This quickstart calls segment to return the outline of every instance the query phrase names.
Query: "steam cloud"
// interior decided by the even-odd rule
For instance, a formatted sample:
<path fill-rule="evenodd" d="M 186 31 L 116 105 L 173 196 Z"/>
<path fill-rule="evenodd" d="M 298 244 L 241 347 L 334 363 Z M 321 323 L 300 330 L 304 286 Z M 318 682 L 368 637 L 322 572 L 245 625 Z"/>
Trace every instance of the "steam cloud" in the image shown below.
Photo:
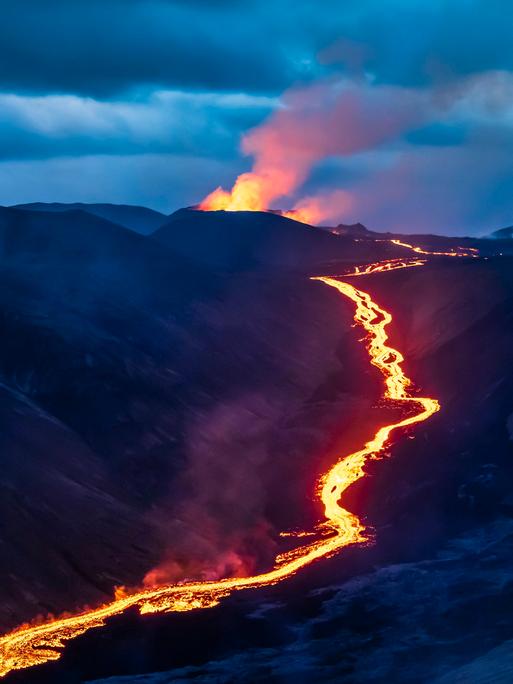
<path fill-rule="evenodd" d="M 201 209 L 254 210 L 267 210 L 277 199 L 291 195 L 307 178 L 312 168 L 319 160 L 334 156 L 349 156 L 378 146 L 396 137 L 402 132 L 423 122 L 429 110 L 428 96 L 421 91 L 388 86 L 369 87 L 363 83 L 330 80 L 303 87 L 294 88 L 284 94 L 282 107 L 273 113 L 267 121 L 244 136 L 242 143 L 243 152 L 254 157 L 253 171 L 239 175 L 230 193 L 219 187 L 200 204 Z M 349 194 L 339 191 L 320 197 L 301 200 L 289 215 L 313 223 L 346 211 L 352 205 Z"/>
<path fill-rule="evenodd" d="M 242 151 L 254 158 L 252 170 L 239 176 L 230 192 L 218 187 L 201 203 L 200 208 L 207 210 L 268 210 L 278 199 L 295 196 L 318 162 L 330 158 L 360 156 L 365 166 L 365 153 L 372 149 L 372 173 L 346 191 L 326 192 L 301 199 L 287 215 L 311 224 L 334 218 L 360 220 L 363 216 L 385 222 L 392 205 L 396 227 L 411 228 L 407 223 L 414 215 L 417 227 L 432 228 L 433 219 L 443 225 L 453 213 L 455 222 L 469 204 L 468 190 L 458 195 L 458 185 L 453 181 L 474 164 L 482 142 L 488 139 L 490 127 L 506 136 L 511 124 L 511 98 L 513 91 L 513 78 L 504 72 L 488 72 L 480 75 L 442 82 L 430 88 L 409 88 L 376 84 L 360 74 L 351 80 L 335 78 L 291 89 L 283 95 L 280 107 L 261 125 L 247 133 L 242 139 Z M 428 144 L 430 126 L 449 135 L 456 130 L 478 132 L 468 138 L 465 146 Z M 498 162 L 497 155 L 489 163 L 486 155 L 481 155 L 479 168 L 491 177 Z M 412 144 L 405 135 L 415 132 L 427 135 L 427 145 Z M 480 191 L 481 176 L 477 172 L 469 177 L 464 188 L 475 185 L 475 193 Z M 500 164 L 508 164 L 506 152 Z M 430 207 L 428 221 L 425 210 L 426 205 Z M 357 54 L 354 62 L 362 61 Z"/>

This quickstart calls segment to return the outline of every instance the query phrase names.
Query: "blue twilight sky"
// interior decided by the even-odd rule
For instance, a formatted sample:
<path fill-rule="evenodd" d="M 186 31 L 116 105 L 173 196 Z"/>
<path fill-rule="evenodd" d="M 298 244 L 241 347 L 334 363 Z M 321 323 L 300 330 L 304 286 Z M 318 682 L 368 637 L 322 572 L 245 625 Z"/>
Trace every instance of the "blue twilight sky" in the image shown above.
<path fill-rule="evenodd" d="M 317 160 L 289 203 L 302 196 L 345 189 L 354 199 L 338 218 L 348 221 L 361 220 L 376 229 L 484 233 L 513 222 L 513 4 L 507 0 L 61 0 L 3 0 L 0 27 L 0 204 L 40 201 L 120 202 L 146 205 L 167 212 L 196 202 L 220 183 L 229 187 L 239 172 L 251 169 L 251 160 L 240 152 L 241 135 L 286 105 L 281 95 L 291 89 L 314 99 L 320 89 L 348 88 L 359 101 L 367 133 L 384 125 L 388 116 L 395 120 L 386 135 L 342 155 L 340 139 L 334 153 Z M 337 132 L 327 129 L 325 135 L 355 135 L 343 117 Z M 331 107 L 332 97 L 324 97 L 322 106 Z"/>

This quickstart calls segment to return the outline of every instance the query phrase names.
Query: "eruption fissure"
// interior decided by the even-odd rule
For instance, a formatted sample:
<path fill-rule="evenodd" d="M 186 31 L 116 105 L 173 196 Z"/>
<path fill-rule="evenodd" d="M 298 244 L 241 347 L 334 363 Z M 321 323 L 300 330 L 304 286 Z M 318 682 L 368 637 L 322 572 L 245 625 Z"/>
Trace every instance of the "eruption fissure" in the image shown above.
<path fill-rule="evenodd" d="M 411 382 L 402 369 L 403 357 L 400 351 L 388 345 L 387 327 L 392 320 L 392 315 L 376 303 L 370 294 L 334 277 L 318 276 L 311 279 L 334 289 L 352 301 L 355 306 L 354 321 L 366 332 L 366 343 L 371 362 L 382 374 L 385 386 L 384 397 L 408 408 L 405 417 L 396 422 L 382 426 L 360 450 L 342 457 L 321 477 L 317 492 L 324 509 L 325 519 L 319 526 L 315 540 L 279 555 L 272 569 L 259 575 L 244 577 L 232 577 L 215 581 L 186 582 L 153 588 L 145 588 L 128 595 L 118 593 L 113 601 L 101 607 L 70 616 L 48 620 L 42 624 L 23 626 L 0 638 L 0 677 L 10 672 L 59 659 L 66 642 L 91 629 L 104 626 L 107 619 L 135 606 L 143 614 L 161 612 L 176 612 L 215 606 L 223 598 L 235 591 L 272 585 L 290 576 L 318 559 L 330 556 L 347 546 L 368 541 L 368 535 L 363 524 L 357 516 L 340 505 L 340 499 L 347 488 L 365 475 L 365 466 L 369 459 L 383 456 L 392 432 L 426 420 L 440 409 L 438 401 L 433 398 L 415 396 L 411 391 Z M 423 265 L 424 260 L 390 260 L 356 268 L 349 276 L 355 276 Z"/>

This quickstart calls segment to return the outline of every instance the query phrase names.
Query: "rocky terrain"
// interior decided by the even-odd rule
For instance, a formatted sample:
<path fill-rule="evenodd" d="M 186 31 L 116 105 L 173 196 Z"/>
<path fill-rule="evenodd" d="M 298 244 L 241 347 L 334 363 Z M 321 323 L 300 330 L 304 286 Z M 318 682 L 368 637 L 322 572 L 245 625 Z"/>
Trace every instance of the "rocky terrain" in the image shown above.
<path fill-rule="evenodd" d="M 116 585 L 139 584 L 147 573 L 165 562 L 172 548 L 172 578 L 205 573 L 214 576 L 232 571 L 232 565 L 252 567 L 275 556 L 276 529 L 318 512 L 305 511 L 304 491 L 312 492 L 317 471 L 311 462 L 313 448 L 321 450 L 336 417 L 366 412 L 379 389 L 372 378 L 364 384 L 355 373 L 341 379 L 341 370 L 357 363 L 364 368 L 364 354 L 350 333 L 350 314 L 303 274 L 263 276 L 255 269 L 234 276 L 176 254 L 162 244 L 82 211 L 58 213 L 0 210 L 0 262 L 2 422 L 10 427 L 2 432 L 2 571 L 0 619 L 4 629 L 41 614 L 56 613 L 107 599 Z M 310 415 L 304 405 L 317 393 L 333 408 Z M 235 520 L 231 514 L 243 490 L 245 508 Z M 291 498 L 291 507 L 275 506 L 278 497 Z M 290 454 L 299 462 L 290 474 Z"/>
<path fill-rule="evenodd" d="M 176 577 L 266 566 L 280 544 L 277 530 L 311 525 L 319 513 L 312 495 L 318 474 L 337 454 L 362 443 L 383 418 L 379 382 L 351 325 L 352 306 L 307 277 L 327 267 L 336 273 L 359 261 L 404 256 L 407 251 L 357 229 L 335 236 L 274 215 L 179 212 L 148 238 L 84 212 L 55 214 L 3 209 L 0 218 L 2 340 L 0 412 L 4 460 L 2 486 L 2 622 L 7 626 L 36 614 L 103 600 L 114 585 L 136 583 L 151 569 Z M 391 459 L 371 464 L 368 477 L 352 487 L 345 502 L 374 529 L 374 543 L 347 550 L 276 587 L 234 596 L 210 611 L 143 618 L 130 614 L 71 643 L 60 662 L 7 677 L 12 682 L 261 682 L 470 682 L 507 681 L 513 668 L 508 642 L 512 640 L 510 553 L 513 540 L 512 431 L 513 401 L 513 270 L 508 241 L 472 240 L 489 259 L 432 258 L 427 266 L 362 277 L 357 283 L 394 315 L 390 336 L 406 356 L 405 368 L 426 395 L 439 397 L 443 410 L 429 422 L 394 442 Z M 414 243 L 435 251 L 449 239 L 424 235 Z"/>

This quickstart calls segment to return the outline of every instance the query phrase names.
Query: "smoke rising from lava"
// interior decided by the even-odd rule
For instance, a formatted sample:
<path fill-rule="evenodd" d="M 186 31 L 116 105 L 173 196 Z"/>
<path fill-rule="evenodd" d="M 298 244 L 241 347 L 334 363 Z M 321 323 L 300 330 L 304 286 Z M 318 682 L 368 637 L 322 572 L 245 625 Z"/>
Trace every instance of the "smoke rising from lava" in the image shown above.
<path fill-rule="evenodd" d="M 270 422 L 274 417 L 268 401 L 257 395 L 249 394 L 224 402 L 194 421 L 189 430 L 187 466 L 173 490 L 173 497 L 153 515 L 163 532 L 164 555 L 159 565 L 147 573 L 144 582 L 148 587 L 193 578 L 211 580 L 229 576 L 247 576 L 274 557 L 277 545 L 273 539 L 277 535 L 264 513 L 266 495 L 261 472 L 268 458 L 265 445 Z"/>
<path fill-rule="evenodd" d="M 239 176 L 230 192 L 219 187 L 204 199 L 199 208 L 205 210 L 267 210 L 278 199 L 292 195 L 304 182 L 315 164 L 328 157 L 349 156 L 378 146 L 396 137 L 402 132 L 423 122 L 428 109 L 427 96 L 420 91 L 389 86 L 374 86 L 337 80 L 329 80 L 292 89 L 283 95 L 282 104 L 263 124 L 248 132 L 242 139 L 242 152 L 255 157 L 252 170 Z M 339 191 L 319 197 L 306 198 L 299 201 L 288 215 L 308 223 L 315 223 L 347 212 L 352 203 L 348 192 Z"/>

